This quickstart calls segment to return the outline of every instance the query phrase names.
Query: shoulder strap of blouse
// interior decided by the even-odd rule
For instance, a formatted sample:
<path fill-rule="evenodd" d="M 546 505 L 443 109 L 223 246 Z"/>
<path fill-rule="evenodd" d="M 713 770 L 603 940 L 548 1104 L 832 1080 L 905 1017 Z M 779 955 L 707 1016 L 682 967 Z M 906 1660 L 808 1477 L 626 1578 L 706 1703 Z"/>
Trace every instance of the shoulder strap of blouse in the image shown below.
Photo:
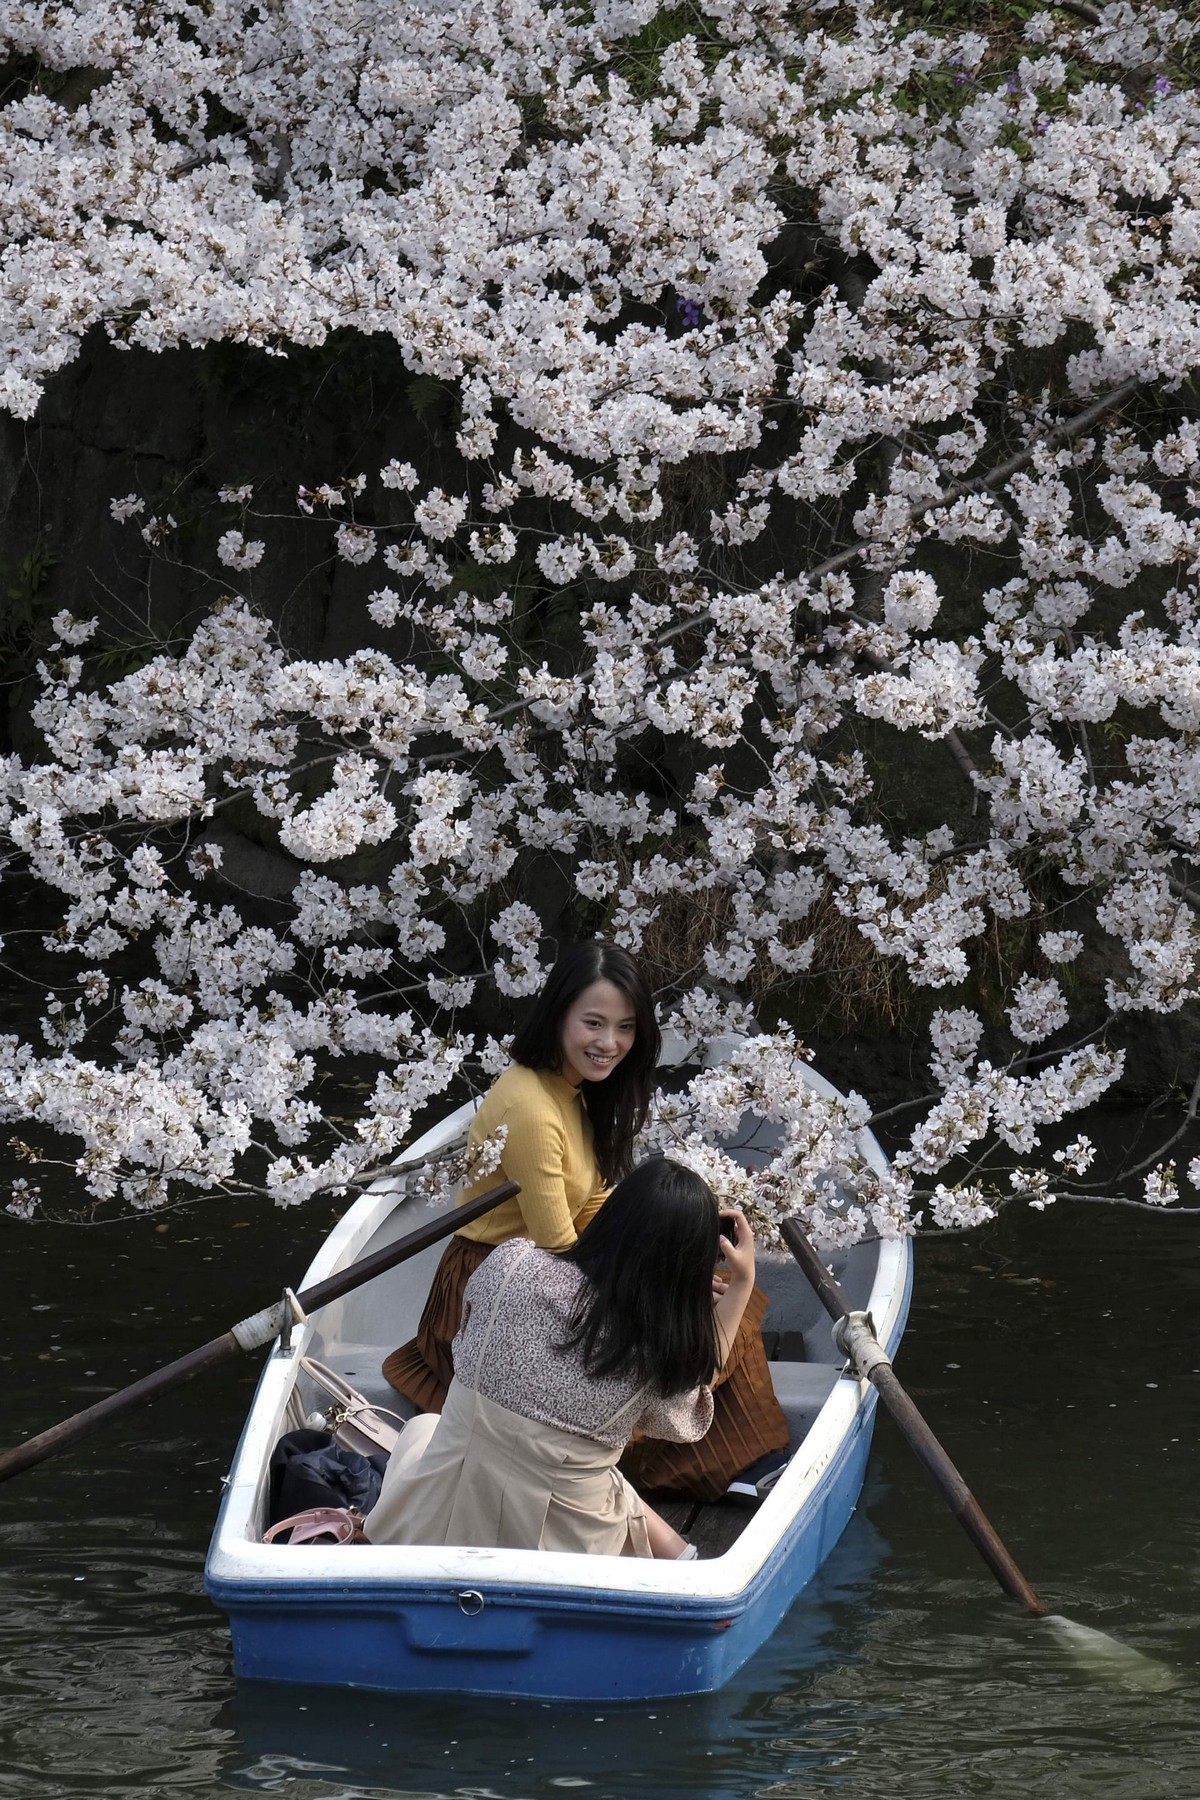
<path fill-rule="evenodd" d="M 514 1256 L 497 1289 L 488 1315 L 478 1355 L 480 1366 L 484 1361 L 498 1313 L 505 1294 L 513 1277 L 538 1247 L 530 1242 L 523 1250 Z M 642 1402 L 652 1386 L 652 1382 L 646 1381 L 606 1419 L 594 1429 L 599 1433 L 605 1432 L 625 1413 L 635 1406 L 639 1406 L 639 1417 Z"/>
<path fill-rule="evenodd" d="M 595 1429 L 598 1434 L 607 1431 L 622 1415 L 636 1404 L 639 1405 L 639 1412 L 635 1417 L 640 1416 L 640 1406 L 651 1387 L 651 1383 L 647 1381 L 640 1386 L 633 1395 L 623 1403 L 605 1420 L 599 1425 Z"/>
<path fill-rule="evenodd" d="M 502 1300 L 514 1275 L 523 1265 L 536 1247 L 533 1243 L 529 1243 L 524 1250 L 511 1258 L 510 1265 L 498 1285 L 486 1323 L 478 1355 L 481 1366 L 485 1357 Z"/>

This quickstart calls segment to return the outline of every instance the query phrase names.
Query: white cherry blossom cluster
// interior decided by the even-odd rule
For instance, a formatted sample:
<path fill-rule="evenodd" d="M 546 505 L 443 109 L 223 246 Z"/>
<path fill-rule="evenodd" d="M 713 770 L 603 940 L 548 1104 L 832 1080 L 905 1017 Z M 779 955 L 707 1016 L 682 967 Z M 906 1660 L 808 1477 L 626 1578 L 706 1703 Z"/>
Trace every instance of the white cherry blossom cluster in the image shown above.
<path fill-rule="evenodd" d="M 911 1177 L 895 1171 L 883 1173 L 869 1162 L 862 1133 L 871 1111 L 860 1095 L 830 1097 L 806 1077 L 807 1055 L 789 1033 L 745 1038 L 720 1065 L 694 1075 L 683 1092 L 660 1095 L 645 1137 L 646 1147 L 663 1151 L 697 1169 L 724 1203 L 743 1207 L 769 1245 L 777 1241 L 779 1220 L 796 1216 L 820 1243 L 833 1246 L 855 1242 L 867 1231 L 890 1238 L 913 1230 Z"/>
<path fill-rule="evenodd" d="M 395 429 L 372 467 L 281 482 L 373 636 L 341 658 L 297 655 L 275 631 L 281 529 L 256 485 L 223 474 L 197 530 L 217 586 L 197 629 L 116 680 L 104 674 L 105 608 L 75 601 L 53 613 L 31 717 L 41 748 L 0 759 L 0 854 L 54 897 L 44 943 L 65 970 L 33 1043 L 3 1040 L 0 1113 L 75 1138 L 83 1189 L 142 1209 L 251 1177 L 284 1202 L 354 1186 L 401 1145 L 417 1112 L 502 1064 L 493 1007 L 536 991 L 564 922 L 610 935 L 662 971 L 665 1003 L 695 1040 L 749 1029 L 751 1045 L 665 1105 L 654 1131 L 773 1221 L 797 1208 L 826 1241 L 981 1218 L 997 1197 L 979 1178 L 935 1179 L 989 1142 L 1036 1157 L 1043 1128 L 1092 1102 L 1120 1072 L 1096 1017 L 1078 1021 L 1064 965 L 1107 967 L 1106 1010 L 1175 1012 L 1200 998 L 1200 418 L 1192 400 L 1200 356 L 1200 111 L 1196 23 L 1165 4 L 1038 11 L 1020 43 L 921 27 L 867 0 L 799 15 L 773 0 L 713 4 L 703 31 L 652 1 L 406 4 L 157 6 L 152 33 L 134 0 L 10 0 L 0 32 L 21 80 L 0 112 L 0 404 L 22 420 L 92 330 L 129 349 L 239 342 L 285 357 L 340 333 L 387 337 L 410 375 L 454 397 L 438 457 Z M 822 1100 L 804 1080 L 794 1037 L 754 1030 L 759 997 L 821 980 L 839 933 L 917 990 L 932 989 L 931 1104 L 887 1178 L 862 1160 L 865 1102 Z M 114 496 L 104 529 L 166 554 L 183 508 L 137 491 Z M 954 794 L 941 823 L 894 825 L 887 796 L 916 752 Z M 316 1102 L 318 1069 L 350 1056 L 374 1059 L 380 1080 L 352 1126 Z M 229 846 L 257 838 L 289 874 L 269 923 L 241 894 Z M 1030 948 L 986 1020 L 977 977 L 988 940 L 1021 924 Z M 766 1165 L 748 1177 L 714 1142 L 747 1111 L 779 1131 Z"/>

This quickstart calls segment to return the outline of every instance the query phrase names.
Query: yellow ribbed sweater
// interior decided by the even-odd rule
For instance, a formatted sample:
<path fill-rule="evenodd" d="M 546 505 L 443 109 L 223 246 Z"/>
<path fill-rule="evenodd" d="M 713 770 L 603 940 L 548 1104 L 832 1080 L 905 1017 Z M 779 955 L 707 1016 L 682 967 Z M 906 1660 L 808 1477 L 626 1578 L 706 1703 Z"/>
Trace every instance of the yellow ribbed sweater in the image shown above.
<path fill-rule="evenodd" d="M 500 1170 L 464 1186 L 457 1199 L 464 1204 L 504 1178 L 519 1182 L 521 1195 L 462 1228 L 461 1236 L 493 1246 L 516 1236 L 528 1236 L 545 1249 L 556 1251 L 570 1248 L 607 1196 L 595 1158 L 591 1123 L 584 1108 L 581 1092 L 559 1074 L 513 1065 L 490 1087 L 469 1131 L 471 1144 L 480 1142 L 502 1125 L 508 1127 Z"/>

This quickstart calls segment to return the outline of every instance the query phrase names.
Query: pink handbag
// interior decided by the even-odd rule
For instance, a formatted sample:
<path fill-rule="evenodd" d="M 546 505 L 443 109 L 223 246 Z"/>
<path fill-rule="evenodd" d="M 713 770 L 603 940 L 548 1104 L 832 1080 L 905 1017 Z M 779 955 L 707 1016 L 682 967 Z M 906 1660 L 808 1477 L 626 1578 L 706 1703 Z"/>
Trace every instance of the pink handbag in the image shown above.
<path fill-rule="evenodd" d="M 263 1542 L 274 1542 L 280 1534 L 290 1531 L 289 1544 L 329 1544 L 336 1545 L 367 1542 L 362 1529 L 364 1515 L 355 1509 L 327 1507 L 316 1507 L 293 1515 L 268 1528 L 263 1536 Z"/>

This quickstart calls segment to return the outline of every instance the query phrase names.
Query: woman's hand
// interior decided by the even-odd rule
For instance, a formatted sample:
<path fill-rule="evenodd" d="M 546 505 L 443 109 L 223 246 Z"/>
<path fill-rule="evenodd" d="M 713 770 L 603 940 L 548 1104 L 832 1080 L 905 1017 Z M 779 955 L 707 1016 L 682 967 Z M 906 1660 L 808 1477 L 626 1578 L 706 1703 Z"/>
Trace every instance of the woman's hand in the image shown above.
<path fill-rule="evenodd" d="M 722 1262 L 718 1262 L 714 1277 L 715 1313 L 720 1361 L 713 1378 L 718 1377 L 728 1357 L 746 1307 L 754 1287 L 755 1267 L 755 1247 L 753 1233 L 748 1221 L 739 1210 L 722 1208 L 721 1219 L 723 1228 L 731 1230 L 734 1235 L 721 1237 Z M 726 1281 L 722 1292 L 717 1293 L 717 1282 L 723 1274 Z"/>
<path fill-rule="evenodd" d="M 722 1234 L 720 1242 L 723 1264 L 718 1265 L 717 1274 L 725 1273 L 729 1287 L 753 1288 L 755 1276 L 755 1240 L 749 1221 L 740 1210 L 729 1208 L 721 1211 Z"/>

